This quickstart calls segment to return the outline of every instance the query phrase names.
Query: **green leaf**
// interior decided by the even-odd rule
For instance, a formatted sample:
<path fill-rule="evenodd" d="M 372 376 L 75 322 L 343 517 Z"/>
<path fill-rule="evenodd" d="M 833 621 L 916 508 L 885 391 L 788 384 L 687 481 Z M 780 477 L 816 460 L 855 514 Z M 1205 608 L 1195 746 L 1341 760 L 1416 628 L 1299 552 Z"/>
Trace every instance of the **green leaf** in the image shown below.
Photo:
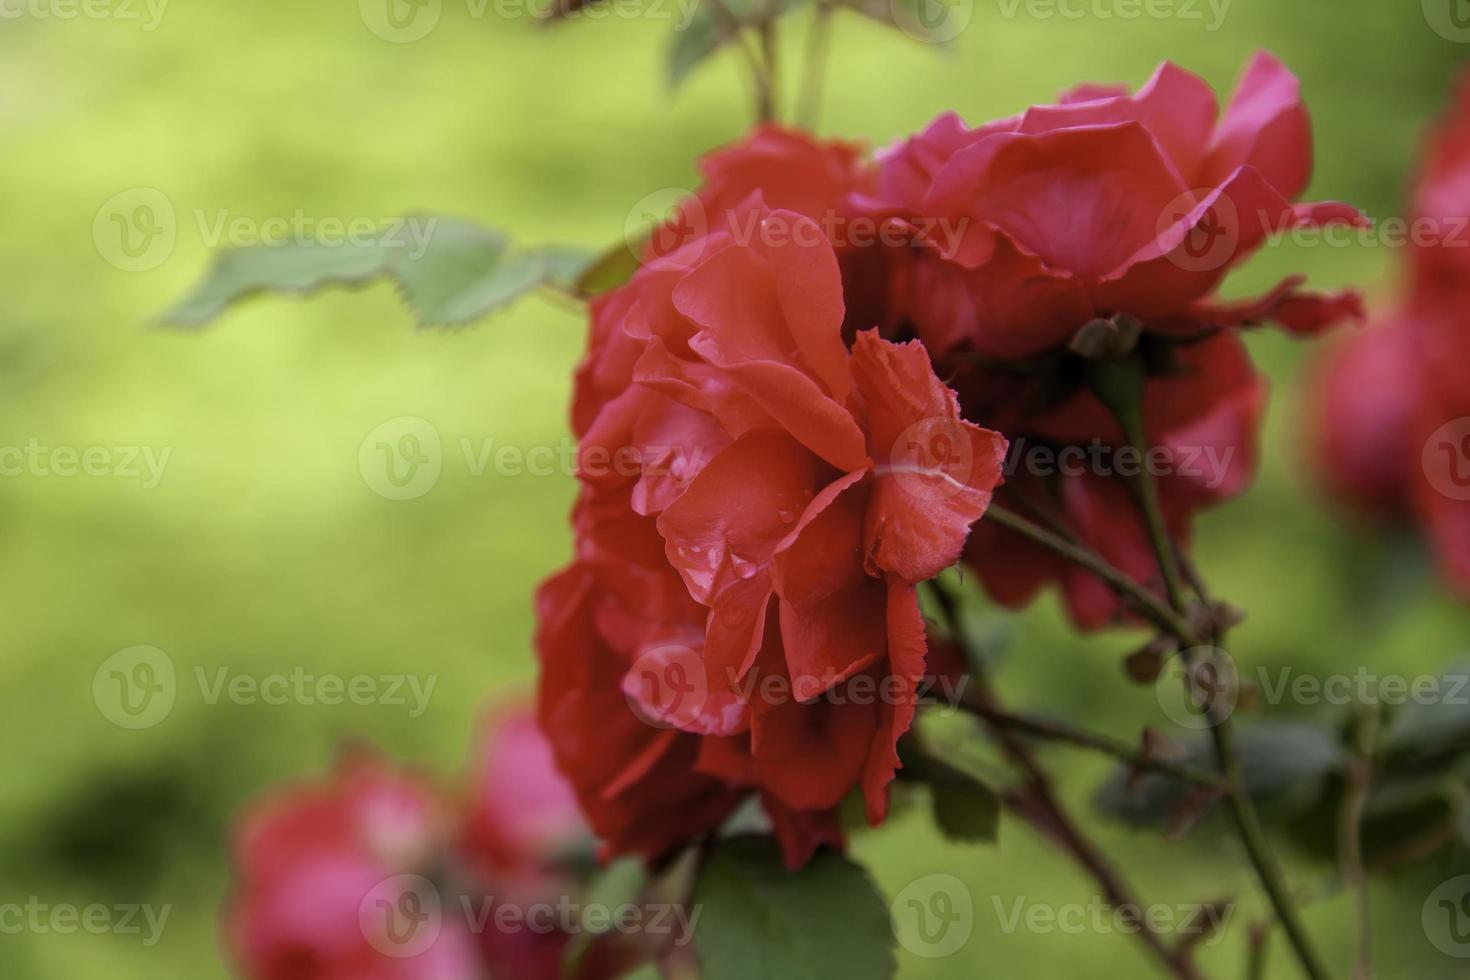
<path fill-rule="evenodd" d="M 582 908 L 600 907 L 615 908 L 636 901 L 648 880 L 643 862 L 636 858 L 625 858 L 614 862 L 593 875 L 582 897 Z M 562 961 L 563 975 L 571 977 L 576 975 L 595 940 L 613 929 L 613 924 L 609 918 L 600 932 L 584 921 L 575 932 L 565 948 Z"/>
<path fill-rule="evenodd" d="M 994 843 L 998 836 L 1001 807 L 999 796 L 988 787 L 974 779 L 951 782 L 932 783 L 933 809 L 937 825 L 950 840 L 960 843 Z"/>
<path fill-rule="evenodd" d="M 695 68 L 726 45 L 738 41 L 741 29 L 756 27 L 767 17 L 775 20 L 805 5 L 810 0 L 701 0 L 685 28 L 676 32 L 669 56 L 670 85 L 676 89 Z"/>
<path fill-rule="evenodd" d="M 1002 803 L 999 795 L 979 778 L 941 759 L 929 751 L 920 750 L 915 742 L 901 745 L 903 764 L 901 775 L 904 782 L 921 782 L 929 785 L 933 815 L 937 825 L 947 838 L 958 843 L 993 843 L 997 840 Z"/>
<path fill-rule="evenodd" d="M 380 279 L 392 280 L 422 326 L 462 325 L 501 309 L 543 285 L 558 284 L 568 291 L 589 260 L 585 251 L 564 247 L 515 250 L 503 234 L 460 219 L 427 216 L 389 228 L 369 242 L 345 243 L 309 241 L 235 249 L 222 253 L 204 282 L 187 298 L 164 316 L 165 323 L 193 327 L 207 324 L 231 306 L 257 294 L 270 292 L 301 296 L 331 285 L 361 286 Z"/>
<path fill-rule="evenodd" d="M 729 42 L 736 40 L 738 35 L 715 9 L 711 3 L 706 0 L 700 3 L 685 29 L 676 32 L 669 54 L 669 82 L 671 87 L 677 88 L 697 66 Z"/>
<path fill-rule="evenodd" d="M 1432 697 L 1409 698 L 1397 712 L 1386 733 L 1385 746 L 1392 753 L 1418 757 L 1462 752 L 1470 746 L 1470 664 L 1460 664 L 1447 669 L 1439 678 Z"/>
<path fill-rule="evenodd" d="M 577 294 L 584 297 L 591 297 L 618 287 L 630 280 L 640 267 L 638 254 L 646 243 L 647 237 L 635 248 L 631 243 L 619 242 L 587 262 L 574 282 L 574 287 Z"/>
<path fill-rule="evenodd" d="M 363 285 L 386 273 L 395 257 L 382 242 L 360 245 L 300 242 L 276 246 L 262 246 L 229 250 L 220 254 L 205 281 L 183 301 L 165 315 L 165 321 L 175 325 L 193 327 L 202 326 L 217 317 L 233 304 L 261 292 L 273 292 L 304 295 L 330 285 Z"/>
<path fill-rule="evenodd" d="M 707 858 L 694 891 L 694 905 L 702 910 L 695 936 L 704 980 L 747 980 L 764 977 L 810 980 L 887 980 L 895 975 L 894 937 L 888 907 L 863 869 L 839 854 L 822 851 L 801 872 L 787 872 L 775 845 L 767 838 L 738 838 L 721 841 Z"/>

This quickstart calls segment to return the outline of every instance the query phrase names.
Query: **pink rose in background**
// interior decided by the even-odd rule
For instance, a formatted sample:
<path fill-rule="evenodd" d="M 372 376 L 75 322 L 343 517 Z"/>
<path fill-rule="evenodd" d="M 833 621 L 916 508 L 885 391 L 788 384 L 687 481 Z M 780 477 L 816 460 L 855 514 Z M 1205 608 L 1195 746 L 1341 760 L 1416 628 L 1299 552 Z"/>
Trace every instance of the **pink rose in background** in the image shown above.
<path fill-rule="evenodd" d="M 1451 585 L 1470 596 L 1470 73 L 1462 76 L 1453 105 L 1427 139 L 1425 157 L 1413 194 L 1412 237 L 1407 261 L 1408 287 L 1373 327 L 1327 352 L 1315 366 L 1309 406 L 1309 434 L 1320 483 L 1329 495 L 1369 518 L 1411 520 L 1423 531 Z"/>
<path fill-rule="evenodd" d="M 1406 450 L 1413 444 L 1418 408 L 1415 396 L 1416 365 L 1411 335 L 1416 326 L 1402 313 L 1341 339 L 1320 357 L 1309 378 L 1308 417 L 1316 474 L 1328 493 L 1367 518 L 1388 519 L 1406 518 L 1412 509 L 1417 460 Z"/>
<path fill-rule="evenodd" d="M 536 927 L 525 913 L 534 907 L 575 907 L 584 886 L 592 843 L 569 787 L 552 766 L 549 747 L 528 708 L 514 704 L 492 713 L 459 805 L 424 776 L 396 769 L 377 755 L 357 750 L 324 779 L 280 787 L 247 809 L 235 837 L 236 892 L 227 909 L 224 926 L 227 944 L 244 977 L 260 980 L 561 980 L 563 953 L 571 937 L 560 918 Z M 628 961 L 627 951 L 605 939 L 592 943 L 575 978 L 605 980 Z M 496 909 L 510 903 L 522 915 L 510 926 L 497 925 Z"/>
<path fill-rule="evenodd" d="M 446 815 L 433 788 L 419 776 L 395 771 L 374 755 L 356 753 L 323 782 L 285 787 L 247 810 L 236 836 L 235 859 L 239 884 L 225 921 L 226 939 L 243 974 L 253 980 L 460 980 L 479 976 L 478 960 L 469 936 L 436 910 L 437 897 L 421 876 L 435 865 L 448 828 Z"/>

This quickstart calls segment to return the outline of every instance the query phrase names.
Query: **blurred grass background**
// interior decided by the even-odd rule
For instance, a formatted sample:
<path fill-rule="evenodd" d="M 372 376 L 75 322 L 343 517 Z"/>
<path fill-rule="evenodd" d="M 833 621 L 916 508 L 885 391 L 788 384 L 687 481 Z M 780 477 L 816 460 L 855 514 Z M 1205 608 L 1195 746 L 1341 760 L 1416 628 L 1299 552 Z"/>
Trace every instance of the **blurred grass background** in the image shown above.
<path fill-rule="evenodd" d="M 227 884 L 224 842 L 234 809 L 273 782 L 327 766 L 340 739 L 363 735 L 395 753 L 449 770 L 459 764 L 484 701 L 531 685 L 531 588 L 569 555 L 570 477 L 472 477 L 458 451 L 460 438 L 524 448 L 564 439 L 569 376 L 584 339 L 577 316 L 540 299 L 463 333 L 416 333 L 389 288 L 251 303 L 202 334 L 173 333 L 149 322 L 203 274 L 209 254 L 199 220 L 304 214 L 349 220 L 428 210 L 479 218 L 528 241 L 602 245 L 620 236 L 628 211 L 651 190 L 692 184 L 696 154 L 740 135 L 749 112 L 738 63 L 720 58 L 675 96 L 665 86 L 668 20 L 611 18 L 548 30 L 446 0 L 438 28 L 416 43 L 392 44 L 369 32 L 353 0 L 261 5 L 195 0 L 167 5 L 155 31 L 131 20 L 41 17 L 39 0 L 0 24 L 0 198 L 5 300 L 0 322 L 0 445 L 168 447 L 169 467 L 156 489 L 127 478 L 21 476 L 0 480 L 0 583 L 7 609 L 0 673 L 0 902 L 171 904 L 173 916 L 156 947 L 127 936 L 0 935 L 0 973 L 13 978 L 227 977 L 215 925 Z M 855 17 L 840 17 L 821 130 L 883 145 L 952 107 L 974 122 L 1012 112 L 1083 80 L 1142 82 L 1160 59 L 1173 58 L 1227 90 L 1251 50 L 1269 46 L 1302 76 L 1315 119 L 1319 159 L 1311 197 L 1351 200 L 1377 217 L 1398 214 L 1416 140 L 1469 49 L 1432 33 L 1417 3 L 1234 0 L 1216 32 L 1203 19 L 1038 19 L 997 0 L 975 0 L 973 21 L 946 55 Z M 1355 536 L 1323 510 L 1304 478 L 1296 419 L 1301 346 L 1263 333 L 1252 344 L 1275 381 L 1265 471 L 1251 496 L 1203 521 L 1199 558 L 1219 591 L 1251 612 L 1234 649 L 1240 664 L 1429 673 L 1466 652 L 1469 617 L 1446 596 L 1411 546 Z M 940 842 L 918 813 L 855 844 L 890 894 L 923 873 L 959 874 L 976 895 L 977 933 L 953 958 L 903 958 L 905 978 L 1151 976 L 1132 941 L 1109 935 L 1003 935 L 991 902 L 1086 903 L 1094 888 L 1023 829 L 1007 824 L 999 848 L 958 849 Z M 1125 686 L 1116 662 L 1135 636 L 1078 642 L 1048 599 L 1021 617 L 1002 681 L 1020 705 L 1046 705 L 1123 735 L 1164 719 L 1150 692 Z M 404 708 L 206 704 L 192 676 L 224 667 L 243 673 L 415 673 L 439 678 L 428 712 L 413 720 Z M 1230 850 L 1202 840 L 1180 847 L 1100 826 L 1153 901 L 1174 903 L 1241 895 L 1251 916 L 1261 908 Z M 92 702 L 92 675 L 111 653 L 139 643 L 164 649 L 180 671 L 180 699 L 164 723 L 140 732 L 113 727 Z M 445 473 L 428 496 L 398 503 L 372 493 L 358 471 L 358 446 L 376 425 L 401 415 L 427 418 L 445 440 Z M 128 273 L 103 260 L 92 221 L 108 198 L 136 186 L 161 190 L 178 214 L 178 244 L 160 267 Z M 1268 248 L 1229 288 L 1258 289 L 1299 268 L 1323 286 L 1359 281 L 1381 298 L 1395 279 L 1388 248 Z M 1386 978 L 1463 976 L 1422 937 L 1419 904 L 1439 877 L 1379 889 L 1376 915 Z M 1348 962 L 1348 909 L 1340 899 L 1312 907 L 1307 918 L 1339 970 Z M 1063 753 L 1053 759 L 1081 804 L 1104 771 L 1102 763 Z M 1242 928 L 1203 957 L 1217 976 L 1244 975 Z M 787 81 L 796 75 L 800 16 L 786 28 Z M 1295 975 L 1279 948 L 1271 977 Z"/>

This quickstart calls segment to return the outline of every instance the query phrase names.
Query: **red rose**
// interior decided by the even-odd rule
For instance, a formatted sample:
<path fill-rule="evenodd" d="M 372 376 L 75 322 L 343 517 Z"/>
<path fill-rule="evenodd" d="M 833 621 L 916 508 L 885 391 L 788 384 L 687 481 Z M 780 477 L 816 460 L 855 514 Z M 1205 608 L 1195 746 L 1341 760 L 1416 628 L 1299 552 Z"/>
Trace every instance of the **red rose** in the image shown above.
<path fill-rule="evenodd" d="M 754 212 L 761 207 L 791 211 L 811 219 L 838 244 L 849 235 L 853 196 L 871 190 L 874 172 L 857 144 L 840 141 L 821 141 L 804 132 L 765 122 L 742 140 L 707 155 L 700 163 L 701 185 L 693 198 L 678 205 L 676 214 L 652 234 L 646 259 L 667 256 L 696 240 L 723 233 L 743 240 L 749 237 Z M 751 197 L 759 194 L 759 204 Z M 685 261 L 694 260 L 688 252 Z"/>
<path fill-rule="evenodd" d="M 1157 484 L 1166 525 L 1180 545 L 1188 544 L 1192 514 L 1237 495 L 1247 487 L 1257 467 L 1259 430 L 1267 396 L 1266 381 L 1254 370 L 1241 339 L 1225 333 L 1176 349 L 1177 362 L 1169 374 L 1148 379 L 1144 392 L 1144 419 L 1150 456 L 1133 459 L 1116 421 L 1091 392 L 1080 386 L 1056 404 L 1029 412 L 1021 408 L 1038 397 L 1028 383 L 1002 388 L 997 395 L 1013 400 L 1010 405 L 976 395 L 966 400 L 966 414 L 976 418 L 1005 417 L 999 426 L 1014 436 L 1004 494 L 1015 509 L 1032 518 L 1056 518 L 1117 568 L 1162 592 L 1159 567 L 1130 481 L 1147 466 Z M 979 573 L 987 591 L 1006 606 L 1027 604 L 1049 581 L 1059 584 L 1076 625 L 1088 630 L 1117 622 L 1124 609 L 1113 589 L 1083 569 L 1015 533 L 987 522 L 978 526 L 967 550 L 967 560 Z M 962 395 L 974 385 L 983 393 L 994 387 L 992 373 L 983 371 L 977 379 L 960 379 Z"/>
<path fill-rule="evenodd" d="M 908 228 L 912 248 L 872 250 L 860 259 L 884 281 L 884 307 L 876 318 L 887 337 L 919 336 L 936 357 L 939 375 L 953 378 L 968 420 L 1003 431 L 1013 442 L 1004 500 L 1012 508 L 1044 522 L 1059 517 L 1084 543 L 1142 581 L 1160 586 L 1160 572 L 1129 481 L 1148 465 L 1159 485 L 1165 520 L 1177 541 L 1188 541 L 1192 513 L 1238 494 L 1253 477 L 1266 390 L 1236 334 L 1237 328 L 1270 319 L 1306 334 L 1362 313 L 1356 293 L 1321 296 L 1302 292 L 1293 276 L 1259 299 L 1222 303 L 1213 294 L 1222 278 L 1276 230 L 1331 221 L 1361 222 L 1358 212 L 1338 204 L 1293 205 L 1311 172 L 1310 132 L 1297 81 L 1264 53 L 1252 61 L 1226 113 L 1218 121 L 1214 93 L 1196 76 L 1165 63 L 1139 92 L 1089 85 L 1045 106 L 971 130 L 950 114 L 880 158 L 876 191 L 859 206 Z M 1124 609 L 1113 591 L 1087 573 L 1004 529 L 984 526 L 966 552 L 992 594 L 1010 605 L 1029 601 L 1047 581 L 1060 583 L 1075 621 L 1090 628 L 1117 621 Z M 1136 460 L 1116 421 L 1085 385 L 1086 359 L 1112 356 L 1133 350 L 1147 365 L 1143 404 L 1147 444 L 1162 454 Z"/>
<path fill-rule="evenodd" d="M 744 794 L 757 793 L 792 864 L 801 863 L 818 843 L 841 840 L 832 811 L 850 790 L 861 787 L 873 822 L 884 819 L 899 737 L 910 727 L 925 666 L 925 635 L 913 587 L 955 562 L 998 481 L 1005 440 L 960 418 L 956 396 L 937 379 L 921 344 L 895 345 L 865 331 L 845 345 L 843 282 L 836 253 L 819 224 L 802 213 L 763 208 L 756 197 L 747 236 L 720 232 L 645 267 L 628 286 L 596 304 L 588 359 L 581 368 L 575 416 L 584 489 L 575 515 L 579 561 L 541 590 L 542 721 L 590 819 L 611 850 L 657 856 L 717 826 Z"/>
<path fill-rule="evenodd" d="M 1020 358 L 1063 347 L 1083 323 L 1124 313 L 1141 320 L 1145 329 L 1172 337 L 1272 318 L 1294 332 L 1310 333 L 1361 312 L 1355 294 L 1323 296 L 1300 292 L 1295 276 L 1258 301 L 1224 304 L 1211 298 L 1222 277 L 1273 233 L 1293 227 L 1365 220 L 1353 209 L 1336 203 L 1292 205 L 1305 187 L 1312 163 L 1309 123 L 1296 78 L 1264 52 L 1251 62 L 1225 115 L 1217 121 L 1215 96 L 1203 80 L 1167 62 L 1137 94 L 1093 85 L 1016 117 L 968 131 L 956 116 L 946 116 L 881 159 L 877 193 L 865 207 L 912 226 L 917 267 L 895 277 L 892 304 L 907 316 L 937 355 L 959 347 L 994 357 Z"/>

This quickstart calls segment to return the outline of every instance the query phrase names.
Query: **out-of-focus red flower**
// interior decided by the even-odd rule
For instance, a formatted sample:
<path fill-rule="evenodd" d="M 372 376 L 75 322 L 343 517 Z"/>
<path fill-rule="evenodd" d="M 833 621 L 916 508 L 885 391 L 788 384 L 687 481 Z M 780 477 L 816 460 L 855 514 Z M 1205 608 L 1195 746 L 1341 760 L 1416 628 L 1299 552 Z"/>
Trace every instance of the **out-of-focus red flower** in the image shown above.
<path fill-rule="evenodd" d="M 541 590 L 542 721 L 592 823 L 612 851 L 658 856 L 718 825 L 744 795 L 758 794 L 791 863 L 800 864 L 819 843 L 840 841 L 834 808 L 855 787 L 864 791 L 871 821 L 884 819 L 898 738 L 911 725 L 927 647 L 914 587 L 959 559 L 970 527 L 983 514 L 998 479 L 1005 440 L 961 419 L 956 395 L 938 380 L 923 345 L 891 343 L 865 331 L 844 342 L 846 311 L 840 262 L 826 231 L 808 214 L 764 207 L 756 194 L 746 234 L 715 233 L 645 266 L 628 286 L 597 302 L 574 410 L 584 491 L 577 508 L 578 562 Z"/>
<path fill-rule="evenodd" d="M 357 751 L 326 780 L 283 788 L 249 808 L 234 844 L 239 887 L 225 917 L 228 943 L 245 976 L 255 980 L 477 980 L 500 977 L 560 980 L 570 920 L 532 913 L 575 907 L 584 887 L 583 875 L 592 840 L 569 786 L 554 768 L 550 748 L 529 709 L 510 705 L 491 714 L 469 781 L 455 800 L 422 777 L 393 769 L 376 756 Z M 606 980 L 630 961 L 630 950 L 606 939 L 592 943 L 574 975 L 581 980 Z M 514 906 L 517 916 L 500 917 L 505 905 Z"/>
<path fill-rule="evenodd" d="M 529 706 L 499 706 L 488 715 L 478 754 L 467 783 L 458 849 L 451 863 L 481 912 L 470 919 L 487 976 L 555 980 L 571 975 L 578 980 L 604 980 L 618 974 L 629 961 L 630 951 L 605 938 L 592 944 L 572 974 L 565 973 L 563 962 L 571 934 L 572 921 L 553 916 L 549 923 L 535 920 L 558 908 L 574 907 L 584 893 L 583 873 L 594 843 L 571 787 L 556 769 L 550 745 Z M 525 915 L 508 928 L 497 925 L 497 906 L 511 905 Z"/>
<path fill-rule="evenodd" d="M 533 711 L 513 706 L 497 708 L 488 715 L 478 754 L 468 783 L 461 837 L 464 851 L 482 864 L 485 874 L 508 878 L 518 874 L 543 875 L 556 858 L 571 855 L 590 841 L 590 833 L 570 786 L 556 769 L 549 742 L 541 731 Z"/>
<path fill-rule="evenodd" d="M 478 976 L 479 960 L 467 931 L 431 911 L 435 897 L 412 885 L 435 863 L 448 831 L 445 812 L 428 784 L 416 776 L 394 772 L 373 756 L 359 755 L 349 758 L 327 782 L 282 790 L 247 812 L 236 840 L 235 857 L 239 886 L 225 921 L 228 943 L 244 974 L 254 980 L 437 980 Z"/>
<path fill-rule="evenodd" d="M 1470 596 L 1470 73 L 1460 78 L 1452 106 L 1427 139 L 1426 155 L 1413 193 L 1407 291 L 1381 323 L 1326 353 L 1315 367 L 1309 405 L 1310 435 L 1323 488 L 1364 515 L 1381 519 L 1410 517 L 1423 528 L 1450 583 Z"/>
<path fill-rule="evenodd" d="M 1407 515 L 1411 508 L 1418 461 L 1412 452 L 1418 408 L 1415 391 L 1419 382 L 1411 324 L 1401 315 L 1343 338 L 1321 357 L 1310 378 L 1307 402 L 1308 422 L 1317 475 L 1330 494 L 1369 518 L 1395 518 Z"/>

